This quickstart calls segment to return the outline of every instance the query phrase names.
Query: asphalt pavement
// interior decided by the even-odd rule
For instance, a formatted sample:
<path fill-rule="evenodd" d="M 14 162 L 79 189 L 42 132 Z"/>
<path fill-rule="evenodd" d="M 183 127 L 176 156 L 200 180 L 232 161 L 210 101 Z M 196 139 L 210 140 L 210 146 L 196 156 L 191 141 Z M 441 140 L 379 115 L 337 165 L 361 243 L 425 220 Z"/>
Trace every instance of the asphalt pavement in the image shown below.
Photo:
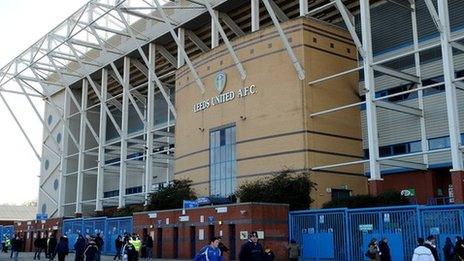
<path fill-rule="evenodd" d="M 35 259 L 33 259 L 34 253 L 28 252 L 20 252 L 19 255 L 18 261 L 31 261 Z M 0 253 L 0 261 L 12 261 L 15 259 L 10 259 L 10 253 L 6 254 L 4 253 Z M 66 261 L 74 261 L 74 255 L 75 254 L 71 253 L 66 257 Z M 101 261 L 109 261 L 114 259 L 112 259 L 113 257 L 111 256 L 102 256 Z M 145 259 L 138 259 L 141 260 L 148 260 L 167 261 L 171 261 L 174 259 L 147 259 L 143 258 Z M 44 256 L 42 252 L 41 259 L 39 260 L 49 261 Z M 53 260 L 58 261 L 57 257 Z"/>

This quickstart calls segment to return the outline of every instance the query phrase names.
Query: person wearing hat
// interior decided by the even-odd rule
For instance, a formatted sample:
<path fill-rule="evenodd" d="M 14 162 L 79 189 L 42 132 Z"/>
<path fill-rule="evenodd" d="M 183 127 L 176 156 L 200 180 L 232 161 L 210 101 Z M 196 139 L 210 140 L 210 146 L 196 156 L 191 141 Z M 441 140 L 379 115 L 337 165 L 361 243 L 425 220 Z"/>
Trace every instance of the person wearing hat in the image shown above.
<path fill-rule="evenodd" d="M 250 235 L 248 241 L 241 246 L 241 249 L 239 255 L 239 260 L 242 261 L 259 261 L 264 260 L 265 257 L 262 245 L 258 242 L 258 237 L 257 232 L 252 231 Z"/>
<path fill-rule="evenodd" d="M 428 248 L 431 252 L 435 260 L 435 261 L 439 261 L 438 252 L 436 248 L 435 242 L 436 240 L 434 236 L 433 235 L 429 235 L 424 243 L 424 246 Z"/>

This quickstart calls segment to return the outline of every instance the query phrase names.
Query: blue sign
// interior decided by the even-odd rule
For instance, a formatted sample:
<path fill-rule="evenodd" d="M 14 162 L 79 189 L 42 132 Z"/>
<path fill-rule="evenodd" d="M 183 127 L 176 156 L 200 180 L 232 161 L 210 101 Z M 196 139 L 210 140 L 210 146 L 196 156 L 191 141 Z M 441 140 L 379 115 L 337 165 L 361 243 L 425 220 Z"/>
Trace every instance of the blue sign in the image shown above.
<path fill-rule="evenodd" d="M 36 220 L 47 220 L 48 218 L 48 214 L 43 213 L 41 214 L 36 214 Z"/>
<path fill-rule="evenodd" d="M 209 222 L 212 223 L 216 220 L 215 219 L 214 216 L 209 216 L 208 219 Z"/>
<path fill-rule="evenodd" d="M 201 197 L 197 199 L 196 202 L 200 205 L 209 205 L 211 204 L 211 200 L 207 197 Z"/>
<path fill-rule="evenodd" d="M 183 208 L 185 209 L 192 208 L 196 208 L 198 207 L 198 203 L 199 202 L 195 201 L 184 200 L 183 203 Z"/>

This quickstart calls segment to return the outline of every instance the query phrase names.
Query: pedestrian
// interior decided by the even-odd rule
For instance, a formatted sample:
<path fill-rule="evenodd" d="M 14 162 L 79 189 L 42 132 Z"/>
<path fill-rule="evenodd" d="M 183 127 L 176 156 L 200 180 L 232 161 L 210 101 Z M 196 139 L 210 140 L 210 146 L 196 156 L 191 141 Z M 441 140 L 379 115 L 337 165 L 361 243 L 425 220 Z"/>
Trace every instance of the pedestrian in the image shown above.
<path fill-rule="evenodd" d="M 250 235 L 248 241 L 241 246 L 241 249 L 239 255 L 239 260 L 242 261 L 260 261 L 264 259 L 264 253 L 262 245 L 258 242 L 258 237 L 257 232 L 253 231 Z"/>
<path fill-rule="evenodd" d="M 3 240 L 1 244 L 2 248 L 2 252 L 5 253 L 9 252 L 8 251 L 8 247 L 7 249 L 6 243 L 8 239 L 6 235 L 5 237 L 4 235 Z"/>
<path fill-rule="evenodd" d="M 85 250 L 84 252 L 85 258 L 86 261 L 96 261 L 98 250 L 98 248 L 94 240 L 95 239 L 91 239 L 93 238 L 89 239 L 88 245 Z"/>
<path fill-rule="evenodd" d="M 75 261 L 84 261 L 84 254 L 86 247 L 86 243 L 84 238 L 80 233 L 74 245 L 75 255 Z"/>
<path fill-rule="evenodd" d="M 35 240 L 34 241 L 34 246 L 35 250 L 34 257 L 33 259 L 36 260 L 36 259 L 40 260 L 40 256 L 43 249 L 42 246 L 42 239 L 39 234 L 38 234 Z"/>
<path fill-rule="evenodd" d="M 454 261 L 455 259 L 455 248 L 452 242 L 450 237 L 447 237 L 445 240 L 445 244 L 443 248 L 443 250 L 445 261 Z"/>
<path fill-rule="evenodd" d="M 229 252 L 229 248 L 222 242 L 222 237 L 218 237 L 220 241 L 219 242 L 218 247 L 221 253 L 221 256 L 224 256 L 224 253 Z"/>
<path fill-rule="evenodd" d="M 424 239 L 422 238 L 418 238 L 417 240 L 418 246 L 414 250 L 412 261 L 436 261 L 434 258 L 432 253 L 430 249 L 424 246 Z"/>
<path fill-rule="evenodd" d="M 291 242 L 290 243 L 287 247 L 288 252 L 289 260 L 294 261 L 298 260 L 299 254 L 300 256 L 300 247 L 298 243 L 293 239 L 289 241 Z"/>
<path fill-rule="evenodd" d="M 116 253 L 113 259 L 114 260 L 116 260 L 116 258 L 119 260 L 121 260 L 122 256 L 122 252 L 120 251 L 122 251 L 123 243 L 121 235 L 118 235 L 117 240 L 116 238 L 115 243 Z"/>
<path fill-rule="evenodd" d="M 146 251 L 146 257 L 148 258 L 152 258 L 153 256 L 153 240 L 151 236 L 152 235 L 147 235 L 146 242 L 145 241 Z"/>
<path fill-rule="evenodd" d="M 65 257 L 69 254 L 69 243 L 68 238 L 64 235 L 65 236 L 61 236 L 61 237 L 58 244 L 57 245 L 56 251 L 58 255 L 58 261 L 65 261 Z"/>
<path fill-rule="evenodd" d="M 378 261 L 380 260 L 379 249 L 376 238 L 372 238 L 369 244 L 368 245 L 368 249 L 365 254 L 366 258 L 367 256 L 370 261 Z"/>
<path fill-rule="evenodd" d="M 200 250 L 196 255 L 193 260 L 196 261 L 218 261 L 222 259 L 221 255 L 221 251 L 219 250 L 219 246 L 220 238 L 216 237 L 212 237 L 209 244 L 200 249 Z"/>
<path fill-rule="evenodd" d="M 458 261 L 464 260 L 464 242 L 462 238 L 463 237 L 458 236 L 456 237 L 455 252 L 455 260 L 459 260 Z"/>
<path fill-rule="evenodd" d="M 435 239 L 436 238 L 432 235 L 429 235 L 424 243 L 424 246 L 430 249 L 435 260 L 435 261 L 439 261 L 438 252 L 436 248 Z"/>
<path fill-rule="evenodd" d="M 270 247 L 267 246 L 264 251 L 264 260 L 267 261 L 273 261 L 275 259 L 275 255 Z"/>
<path fill-rule="evenodd" d="M 379 249 L 380 261 L 389 261 L 393 260 L 391 258 L 390 249 L 388 244 L 388 240 L 387 238 L 383 238 L 379 243 Z"/>
<path fill-rule="evenodd" d="M 131 242 L 130 236 L 128 235 L 126 235 L 124 239 L 124 245 L 122 249 L 123 259 L 123 261 L 134 261 L 138 260 L 138 258 L 136 250 L 134 246 Z"/>
<path fill-rule="evenodd" d="M 136 252 L 136 255 L 135 260 L 138 260 L 142 244 L 140 239 L 137 234 L 134 233 L 130 242 L 133 246 Z"/>
<path fill-rule="evenodd" d="M 42 247 L 44 252 L 45 258 L 49 258 L 48 250 L 48 246 L 49 238 L 45 231 L 44 234 L 44 235 L 42 239 Z"/>
<path fill-rule="evenodd" d="M 96 234 L 95 243 L 98 249 L 96 259 L 96 261 L 100 261 L 101 259 L 101 255 L 104 243 L 104 241 L 102 237 L 101 238 L 100 233 L 98 233 Z"/>
<path fill-rule="evenodd" d="M 16 238 L 16 236 L 13 236 L 13 237 L 10 241 L 11 246 L 10 251 L 11 249 L 10 254 L 10 259 L 12 259 L 14 254 L 15 248 L 14 249 Z"/>
<path fill-rule="evenodd" d="M 14 260 L 17 261 L 18 261 L 19 256 L 19 252 L 21 249 L 22 245 L 22 241 L 18 233 L 14 238 L 11 243 L 12 249 L 11 247 L 10 259 L 14 257 Z"/>
<path fill-rule="evenodd" d="M 56 235 L 55 233 L 51 235 L 48 242 L 48 246 L 49 260 L 52 261 L 53 261 L 56 255 L 56 250 L 57 242 Z"/>

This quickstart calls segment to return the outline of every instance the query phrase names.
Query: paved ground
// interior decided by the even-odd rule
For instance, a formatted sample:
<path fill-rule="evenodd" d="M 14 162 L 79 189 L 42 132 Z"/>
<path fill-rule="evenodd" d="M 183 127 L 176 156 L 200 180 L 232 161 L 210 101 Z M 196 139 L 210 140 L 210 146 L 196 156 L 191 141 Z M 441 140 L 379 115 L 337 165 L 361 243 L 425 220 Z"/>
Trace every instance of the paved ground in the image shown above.
<path fill-rule="evenodd" d="M 19 256 L 20 257 L 19 260 L 22 261 L 29 261 L 33 260 L 33 253 L 20 253 Z M 7 261 L 5 260 L 11 261 L 15 259 L 10 259 L 9 256 L 10 253 L 8 253 L 8 255 L 4 253 L 1 253 L 0 256 L 0 261 Z M 74 261 L 74 254 L 70 253 L 66 258 L 67 261 Z M 108 256 L 103 256 L 101 260 L 102 261 L 108 261 L 112 260 L 112 257 Z M 167 261 L 172 261 L 169 259 L 151 259 L 150 260 Z M 45 259 L 42 253 L 41 260 L 48 260 L 46 259 Z M 142 260 L 149 260 L 149 259 L 139 259 Z M 57 257 L 53 260 L 57 261 Z"/>

